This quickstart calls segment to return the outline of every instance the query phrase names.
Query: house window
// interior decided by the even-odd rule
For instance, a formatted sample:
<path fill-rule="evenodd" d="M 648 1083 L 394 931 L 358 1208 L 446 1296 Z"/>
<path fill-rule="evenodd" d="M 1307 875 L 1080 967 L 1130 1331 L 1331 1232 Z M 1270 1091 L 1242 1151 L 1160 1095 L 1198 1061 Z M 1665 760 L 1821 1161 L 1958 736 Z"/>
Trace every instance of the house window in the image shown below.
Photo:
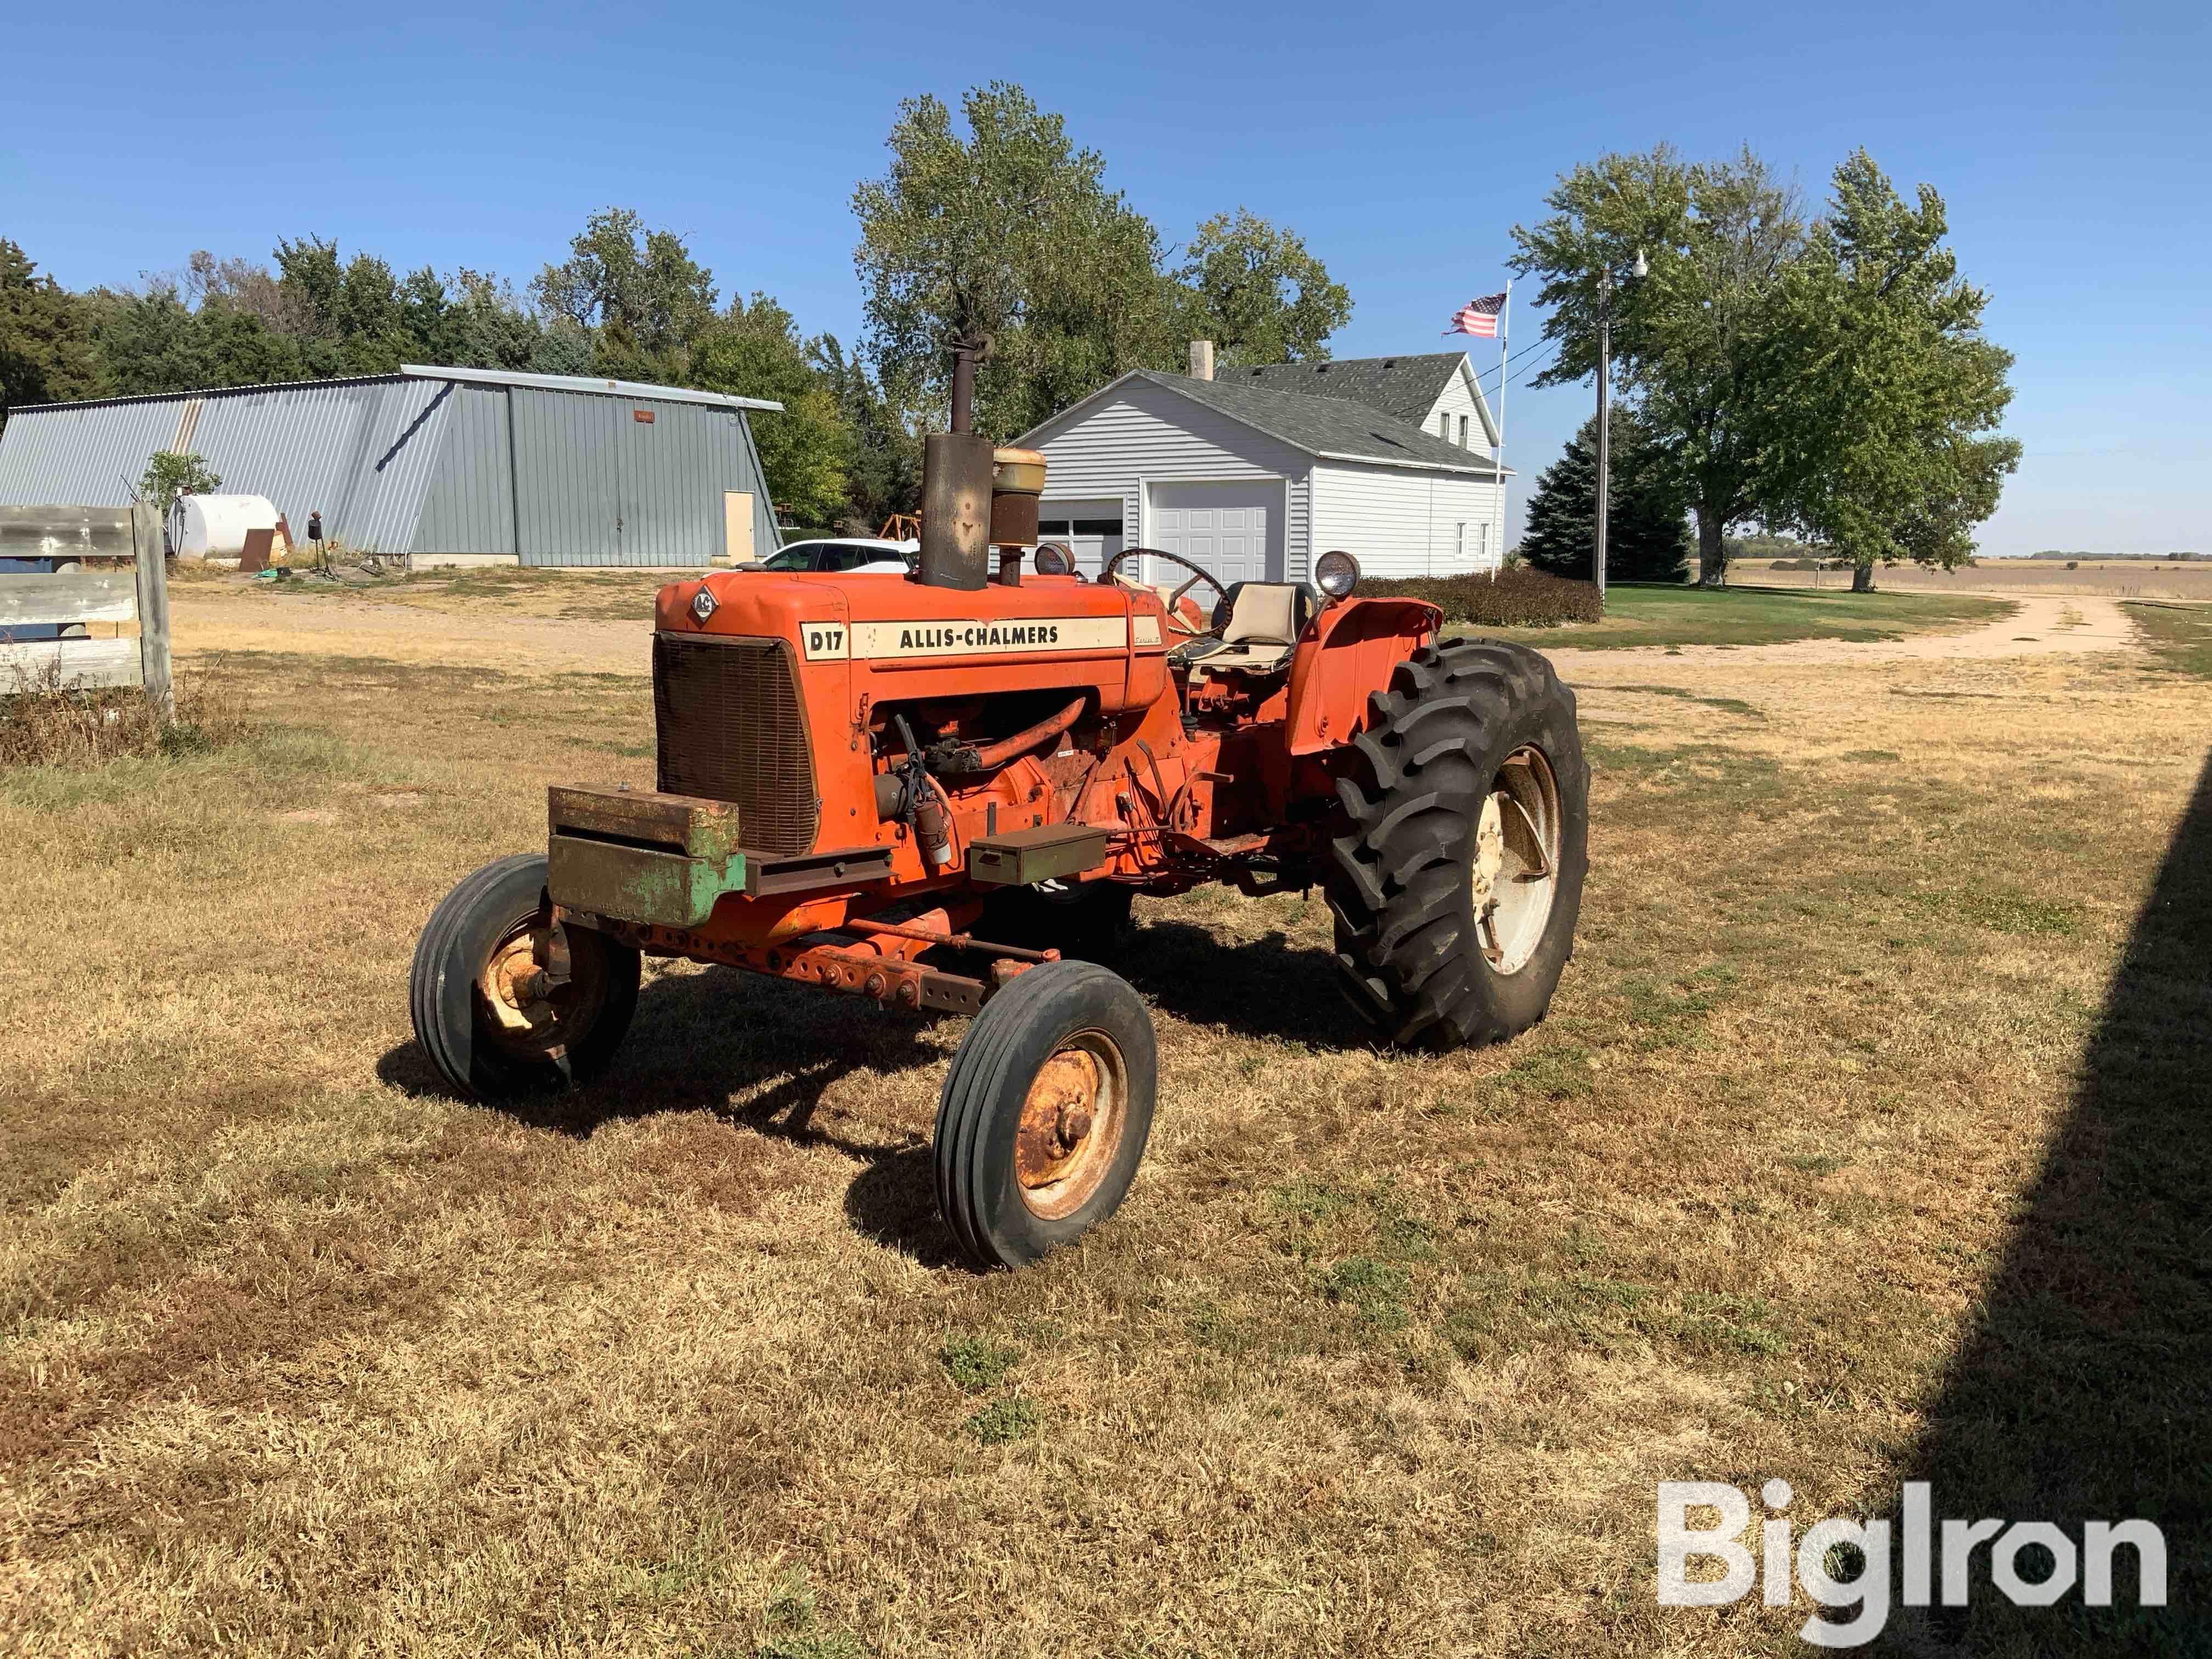
<path fill-rule="evenodd" d="M 1465 533 L 1467 526 L 1465 521 L 1458 521 L 1455 526 L 1455 562 L 1463 567 L 1465 562 L 1466 540 Z"/>
<path fill-rule="evenodd" d="M 1449 429 L 1450 417 L 1449 414 L 1440 414 L 1438 417 L 1439 437 L 1445 441 L 1449 442 Z"/>
<path fill-rule="evenodd" d="M 1468 441 L 1468 417 L 1463 415 L 1458 417 L 1458 443 L 1461 447 L 1467 448 Z"/>
<path fill-rule="evenodd" d="M 1479 566 L 1487 565 L 1489 559 L 1489 550 L 1488 522 L 1478 525 L 1477 546 L 1477 562 Z"/>

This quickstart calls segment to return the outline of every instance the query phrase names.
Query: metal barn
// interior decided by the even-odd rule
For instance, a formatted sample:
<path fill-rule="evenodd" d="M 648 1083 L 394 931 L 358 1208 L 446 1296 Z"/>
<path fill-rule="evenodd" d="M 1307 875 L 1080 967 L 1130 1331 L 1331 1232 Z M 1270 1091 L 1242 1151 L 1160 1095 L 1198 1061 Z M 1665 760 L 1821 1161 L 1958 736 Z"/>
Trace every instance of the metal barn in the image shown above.
<path fill-rule="evenodd" d="M 0 502 L 124 506 L 155 451 L 198 452 L 222 477 L 223 490 L 268 497 L 303 543 L 309 514 L 319 509 L 326 534 L 358 549 L 412 556 L 417 564 L 697 567 L 724 553 L 744 559 L 778 544 L 770 505 L 748 417 L 752 411 L 781 412 L 775 402 L 614 380 L 410 364 L 396 374 L 14 408 L 0 436 Z"/>

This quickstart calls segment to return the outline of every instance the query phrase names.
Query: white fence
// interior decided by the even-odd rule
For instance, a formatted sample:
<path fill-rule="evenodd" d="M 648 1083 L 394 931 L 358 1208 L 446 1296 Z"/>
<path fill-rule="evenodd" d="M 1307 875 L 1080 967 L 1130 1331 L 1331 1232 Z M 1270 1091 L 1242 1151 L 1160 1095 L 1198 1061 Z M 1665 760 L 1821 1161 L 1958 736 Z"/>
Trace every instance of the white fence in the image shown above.
<path fill-rule="evenodd" d="M 143 685 L 166 717 L 173 711 L 168 604 L 161 518 L 149 503 L 129 508 L 63 506 L 0 507 L 0 695 L 50 680 L 78 688 Z M 90 624 L 137 623 L 137 635 L 93 638 Z"/>

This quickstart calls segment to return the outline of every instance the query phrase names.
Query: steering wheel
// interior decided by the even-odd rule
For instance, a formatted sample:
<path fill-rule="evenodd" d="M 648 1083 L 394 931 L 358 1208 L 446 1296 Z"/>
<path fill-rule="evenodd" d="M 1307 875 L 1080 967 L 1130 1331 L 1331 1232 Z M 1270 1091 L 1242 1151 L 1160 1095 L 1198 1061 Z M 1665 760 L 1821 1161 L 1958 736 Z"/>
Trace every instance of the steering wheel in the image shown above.
<path fill-rule="evenodd" d="M 1131 583 L 1134 579 L 1123 579 L 1119 568 L 1124 560 L 1147 556 L 1165 560 L 1191 572 L 1191 576 L 1168 597 L 1165 606 L 1170 620 L 1178 624 L 1177 607 L 1187 592 L 1202 580 L 1215 590 L 1218 598 L 1215 607 L 1209 607 L 1206 614 L 1212 616 L 1219 601 L 1227 599 L 1227 588 L 1210 573 L 1182 556 L 1155 549 L 1129 548 L 1119 552 L 1107 561 L 1101 573 L 1102 580 Z"/>

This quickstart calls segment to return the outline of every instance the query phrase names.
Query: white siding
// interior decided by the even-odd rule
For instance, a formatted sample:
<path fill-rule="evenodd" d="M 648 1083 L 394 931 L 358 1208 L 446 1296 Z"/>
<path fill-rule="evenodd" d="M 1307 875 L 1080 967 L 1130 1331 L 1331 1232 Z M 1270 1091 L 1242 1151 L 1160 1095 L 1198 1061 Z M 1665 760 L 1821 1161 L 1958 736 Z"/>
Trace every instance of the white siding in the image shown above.
<path fill-rule="evenodd" d="M 1457 446 L 1460 442 L 1459 422 L 1462 416 L 1467 420 L 1467 448 L 1477 458 L 1488 459 L 1491 453 L 1491 443 L 1468 372 L 1464 369 L 1453 374 L 1425 416 L 1417 423 L 1431 434 L 1437 434 L 1439 415 L 1449 418 L 1448 441 Z"/>
<path fill-rule="evenodd" d="M 1382 579 L 1459 574 L 1499 565 L 1502 544 L 1498 486 L 1492 480 L 1448 474 L 1332 463 L 1315 467 L 1312 482 L 1314 544 L 1318 551 L 1341 549 L 1358 557 L 1364 572 Z"/>
<path fill-rule="evenodd" d="M 1286 580 L 1304 580 L 1308 572 L 1308 472 L 1313 463 L 1305 454 L 1194 401 L 1142 380 L 1133 380 L 1061 430 L 1035 443 L 1048 460 L 1047 501 L 1116 497 L 1121 499 L 1126 545 L 1143 545 L 1152 534 L 1144 524 L 1143 483 L 1179 480 L 1284 479 L 1288 497 L 1284 545 Z"/>

